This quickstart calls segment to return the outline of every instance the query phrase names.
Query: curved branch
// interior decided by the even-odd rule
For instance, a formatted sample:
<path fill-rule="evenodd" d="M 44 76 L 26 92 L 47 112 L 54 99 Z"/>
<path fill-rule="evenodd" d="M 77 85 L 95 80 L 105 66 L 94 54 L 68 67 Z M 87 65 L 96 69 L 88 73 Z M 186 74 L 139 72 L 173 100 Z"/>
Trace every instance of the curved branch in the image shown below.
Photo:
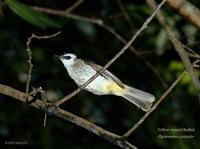
<path fill-rule="evenodd" d="M 64 110 L 52 104 L 44 102 L 38 99 L 34 100 L 36 101 L 30 103 L 29 105 L 41 110 L 42 110 L 49 114 L 54 115 L 60 118 L 71 122 L 93 133 L 109 141 L 122 148 L 127 149 L 137 149 L 137 147 L 136 147 L 124 139 L 123 140 L 120 136 L 110 132 L 88 121 L 71 113 Z M 28 101 L 32 101 L 33 97 L 31 96 L 27 96 L 26 93 L 20 91 L 8 86 L 1 84 L 0 85 L 0 93 L 14 98 L 22 102 L 26 103 L 28 97 Z"/>

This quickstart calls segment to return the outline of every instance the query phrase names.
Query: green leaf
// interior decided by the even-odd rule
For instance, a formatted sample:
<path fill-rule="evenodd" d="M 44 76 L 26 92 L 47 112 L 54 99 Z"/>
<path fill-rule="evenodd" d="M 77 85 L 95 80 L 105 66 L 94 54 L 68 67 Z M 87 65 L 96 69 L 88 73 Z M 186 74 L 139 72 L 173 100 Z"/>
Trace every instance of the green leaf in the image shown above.
<path fill-rule="evenodd" d="M 58 28 L 59 27 L 60 29 L 60 25 L 56 23 L 50 19 L 49 18 L 49 17 L 44 14 L 41 13 L 33 10 L 33 9 L 26 5 L 19 2 L 15 0 L 5 0 L 5 2 L 9 7 L 12 11 L 25 20 L 33 25 L 44 29 L 44 28 L 49 27 L 54 27 Z"/>
<path fill-rule="evenodd" d="M 184 70 L 184 64 L 183 66 L 182 62 L 174 60 L 175 61 L 171 61 L 169 65 L 169 69 L 172 71 L 177 71 Z"/>

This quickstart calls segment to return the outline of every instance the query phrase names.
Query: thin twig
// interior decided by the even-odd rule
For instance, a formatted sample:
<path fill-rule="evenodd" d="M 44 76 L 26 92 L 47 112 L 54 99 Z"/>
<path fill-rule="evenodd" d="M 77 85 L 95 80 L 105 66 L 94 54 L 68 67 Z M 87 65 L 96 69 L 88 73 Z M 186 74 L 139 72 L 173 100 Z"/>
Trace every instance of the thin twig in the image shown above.
<path fill-rule="evenodd" d="M 39 35 L 32 34 L 32 38 L 41 39 L 47 39 L 52 38 L 62 33 L 60 32 L 62 31 L 59 31 L 55 33 L 50 35 L 43 35 L 39 36 Z"/>
<path fill-rule="evenodd" d="M 30 44 L 33 37 L 33 33 L 28 39 L 26 44 L 27 46 L 26 53 L 27 51 L 28 57 L 28 62 L 27 60 L 29 68 L 28 71 L 28 75 L 26 85 L 26 95 L 28 95 L 29 91 L 30 82 L 33 65 L 32 62 L 32 53 L 30 48 Z"/>
<path fill-rule="evenodd" d="M 80 21 L 84 21 L 96 24 L 102 24 L 103 22 L 103 20 L 99 19 L 88 18 L 86 17 L 73 14 L 69 13 L 66 13 L 64 9 L 64 11 L 62 10 L 56 10 L 48 8 L 42 7 L 33 6 L 32 9 L 36 10 L 37 11 L 52 15 L 63 17 L 70 18 L 68 19 L 72 19 Z"/>
<path fill-rule="evenodd" d="M 124 149 L 137 149 L 137 147 L 133 145 L 124 139 L 120 139 L 122 138 L 120 136 L 106 130 L 86 120 L 73 114 L 62 109 L 52 104 L 44 102 L 44 101 L 37 99 L 35 101 L 30 103 L 29 105 L 41 110 L 45 111 L 45 112 L 56 116 L 60 118 L 68 121 L 89 131 L 110 142 Z M 26 93 L 20 91 L 2 84 L 0 84 L 0 93 L 8 96 L 13 97 L 13 98 L 26 103 L 26 97 L 27 99 Z M 32 96 L 28 96 L 28 99 L 31 100 L 34 98 Z"/>
<path fill-rule="evenodd" d="M 29 96 L 34 96 L 32 97 L 36 96 L 36 94 L 40 93 L 41 97 L 41 100 L 45 102 L 47 102 L 47 98 L 45 90 L 42 89 L 42 87 L 38 87 L 38 88 L 33 87 L 31 93 L 30 91 Z M 47 115 L 46 111 L 45 113 L 43 122 L 43 126 L 46 127 Z"/>
<path fill-rule="evenodd" d="M 62 99 L 60 100 L 62 101 L 57 101 L 55 104 L 59 106 L 62 102 L 63 103 L 74 96 L 78 93 L 83 89 L 96 78 L 102 73 L 111 65 L 122 55 L 135 40 L 140 34 L 147 26 L 151 21 L 156 14 L 160 9 L 165 2 L 167 0 L 163 0 L 158 6 L 156 10 L 152 13 L 150 17 L 147 18 L 147 19 L 137 32 L 135 33 L 129 41 L 115 56 L 103 67 L 101 71 L 98 72 L 92 77 L 82 85 L 76 90 Z"/>
<path fill-rule="evenodd" d="M 58 100 L 55 102 L 53 103 L 58 106 L 59 106 L 73 97 L 81 91 L 81 88 L 78 88 L 63 98 L 59 100 Z"/>
<path fill-rule="evenodd" d="M 74 4 L 65 10 L 66 13 L 68 13 L 72 11 L 77 8 L 80 4 L 84 2 L 86 0 L 77 0 Z"/>
<path fill-rule="evenodd" d="M 187 70 L 186 70 L 182 72 L 179 76 L 173 83 L 162 95 L 147 113 L 143 116 L 142 117 L 137 123 L 122 136 L 123 139 L 124 137 L 124 139 L 130 136 L 144 121 L 158 106 L 166 97 L 167 95 L 171 93 L 171 92 L 183 77 L 187 72 Z M 192 70 L 200 60 L 195 61 L 192 65 L 191 63 L 190 69 Z"/>
<path fill-rule="evenodd" d="M 47 102 L 47 98 L 45 90 L 42 89 L 41 92 L 41 100 L 45 102 L 46 104 Z M 47 113 L 45 111 L 43 123 L 43 127 L 46 127 L 47 117 Z"/>
<path fill-rule="evenodd" d="M 187 53 L 188 56 L 193 58 L 200 59 L 200 55 L 195 55 L 188 52 Z"/>
<path fill-rule="evenodd" d="M 56 33 L 51 35 L 41 36 L 36 35 L 33 33 L 27 40 L 27 44 L 26 42 L 27 47 L 26 52 L 27 50 L 28 58 L 28 65 L 29 63 L 28 75 L 26 83 L 26 93 L 28 96 L 29 92 L 29 89 L 31 77 L 33 65 L 32 62 L 32 52 L 30 48 L 30 45 L 32 41 L 32 39 L 36 38 L 37 39 L 46 39 L 54 37 L 61 33 L 60 31 Z"/>
<path fill-rule="evenodd" d="M 177 40 L 178 44 L 184 48 L 186 50 L 192 55 L 197 58 L 200 58 L 200 55 L 198 54 L 193 50 L 187 46 L 182 43 L 182 42 Z"/>
<path fill-rule="evenodd" d="M 42 89 L 42 87 L 37 87 L 39 88 L 32 87 L 32 91 L 30 92 L 29 93 L 30 96 L 36 96 L 37 93 L 41 93 Z"/>

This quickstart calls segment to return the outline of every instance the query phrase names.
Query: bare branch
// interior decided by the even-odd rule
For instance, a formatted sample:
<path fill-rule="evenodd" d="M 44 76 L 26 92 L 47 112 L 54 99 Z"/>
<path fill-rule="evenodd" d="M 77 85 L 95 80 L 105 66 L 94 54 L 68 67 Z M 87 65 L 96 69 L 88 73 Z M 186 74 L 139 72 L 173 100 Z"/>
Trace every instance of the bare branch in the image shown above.
<path fill-rule="evenodd" d="M 28 61 L 29 67 L 27 80 L 26 87 L 26 93 L 28 96 L 30 83 L 31 78 L 32 68 L 33 68 L 32 59 L 32 52 L 30 48 L 30 46 L 32 39 L 36 38 L 37 39 L 46 39 L 54 37 L 61 33 L 60 31 L 56 33 L 51 35 L 41 36 L 40 36 L 33 34 L 27 39 L 27 44 L 26 42 L 27 47 L 26 52 L 27 50 L 28 57 Z"/>
<path fill-rule="evenodd" d="M 55 102 L 53 103 L 58 106 L 59 106 L 73 97 L 81 91 L 81 88 L 78 88 L 63 98 L 59 100 L 58 100 Z"/>
<path fill-rule="evenodd" d="M 28 62 L 27 60 L 29 68 L 28 71 L 28 75 L 26 85 L 26 93 L 28 96 L 29 90 L 29 88 L 31 76 L 33 66 L 32 61 L 32 53 L 30 48 L 30 44 L 33 37 L 32 36 L 34 35 L 32 34 L 33 35 L 29 37 L 26 44 L 27 46 L 26 53 L 27 51 L 28 57 Z"/>
<path fill-rule="evenodd" d="M 31 8 L 35 9 L 34 10 L 48 14 L 53 15 L 59 16 L 61 17 L 65 17 L 71 19 L 72 19 L 80 21 L 84 21 L 96 24 L 101 24 L 104 22 L 100 19 L 95 19 L 89 18 L 82 16 L 77 15 L 69 13 L 66 13 L 64 9 L 64 12 L 63 10 L 59 10 L 49 9 L 51 8 L 39 7 L 35 6 Z"/>
<path fill-rule="evenodd" d="M 199 29 L 200 29 L 200 10 L 191 3 L 186 0 L 168 0 L 167 3 L 168 5 L 178 11 L 179 14 L 188 20 Z"/>
<path fill-rule="evenodd" d="M 56 101 L 56 105 L 60 105 L 60 103 L 63 103 L 74 96 L 78 93 L 83 89 L 96 78 L 102 73 L 111 65 L 124 53 L 135 40 L 140 34 L 147 26 L 149 24 L 156 14 L 160 9 L 165 2 L 167 0 L 163 0 L 158 6 L 155 10 L 151 15 L 151 16 L 147 18 L 147 19 L 141 27 L 132 37 L 129 41 L 115 56 L 103 67 L 101 71 L 98 72 L 92 77 L 82 85 L 79 88 L 69 95 L 70 98 L 68 98 L 68 95 L 62 99 L 61 100 L 63 101 L 57 102 Z"/>
<path fill-rule="evenodd" d="M 81 4 L 86 0 L 77 0 L 74 4 L 65 10 L 66 13 L 68 13 L 72 11 L 77 8 L 80 4 Z"/>
<path fill-rule="evenodd" d="M 36 101 L 30 103 L 30 105 L 38 109 L 45 111 L 45 112 L 56 116 L 62 119 L 66 120 L 75 124 L 97 135 L 103 138 L 108 141 L 113 143 L 122 148 L 127 149 L 136 149 L 138 148 L 134 146 L 124 139 L 120 139 L 122 138 L 120 136 L 110 132 L 82 118 L 77 116 L 58 107 L 52 104 L 48 103 L 45 102 L 38 99 L 34 100 Z M 34 98 L 30 96 L 25 95 L 27 94 L 25 93 L 10 87 L 0 84 L 0 93 L 14 98 L 22 102 L 26 102 L 27 96 L 29 100 L 32 100 Z"/>
<path fill-rule="evenodd" d="M 200 58 L 200 55 L 198 54 L 193 50 L 179 41 L 177 41 L 180 45 L 181 46 L 191 54 L 195 56 L 196 58 Z"/>
<path fill-rule="evenodd" d="M 31 40 L 34 38 L 39 39 L 47 39 L 52 38 L 62 33 L 60 32 L 62 31 L 59 31 L 55 33 L 50 35 L 43 35 L 41 36 L 33 34 L 32 33 Z"/>
<path fill-rule="evenodd" d="M 41 93 L 41 100 L 45 102 L 46 103 L 48 99 L 47 98 L 46 91 L 42 89 L 40 93 Z M 44 115 L 43 126 L 46 127 L 47 118 L 47 114 L 46 111 Z"/>

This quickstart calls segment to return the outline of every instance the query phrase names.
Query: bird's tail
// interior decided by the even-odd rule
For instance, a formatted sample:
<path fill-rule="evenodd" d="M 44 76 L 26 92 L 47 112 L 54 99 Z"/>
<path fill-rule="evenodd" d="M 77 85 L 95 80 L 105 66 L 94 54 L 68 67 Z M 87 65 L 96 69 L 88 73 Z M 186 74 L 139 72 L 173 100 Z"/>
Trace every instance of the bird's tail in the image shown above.
<path fill-rule="evenodd" d="M 151 107 L 153 102 L 154 102 L 155 98 L 153 95 L 143 91 L 137 89 L 129 86 L 127 85 L 125 85 L 126 92 L 121 96 L 123 97 L 129 101 L 130 102 L 134 104 L 139 108 L 140 108 L 144 111 L 146 111 L 150 110 Z"/>

